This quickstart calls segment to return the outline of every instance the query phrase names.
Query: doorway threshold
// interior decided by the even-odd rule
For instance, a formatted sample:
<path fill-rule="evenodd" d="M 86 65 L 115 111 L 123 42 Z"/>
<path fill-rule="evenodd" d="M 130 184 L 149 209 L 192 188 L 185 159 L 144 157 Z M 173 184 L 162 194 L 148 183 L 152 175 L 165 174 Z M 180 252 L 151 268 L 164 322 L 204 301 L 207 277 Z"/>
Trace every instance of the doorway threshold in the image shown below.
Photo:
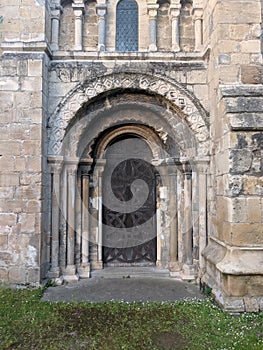
<path fill-rule="evenodd" d="M 95 270 L 91 271 L 91 278 L 95 277 L 96 278 L 168 278 L 170 277 L 170 273 L 168 269 L 159 269 L 154 266 L 144 267 L 138 266 L 131 266 L 127 267 L 106 267 L 101 270 Z"/>

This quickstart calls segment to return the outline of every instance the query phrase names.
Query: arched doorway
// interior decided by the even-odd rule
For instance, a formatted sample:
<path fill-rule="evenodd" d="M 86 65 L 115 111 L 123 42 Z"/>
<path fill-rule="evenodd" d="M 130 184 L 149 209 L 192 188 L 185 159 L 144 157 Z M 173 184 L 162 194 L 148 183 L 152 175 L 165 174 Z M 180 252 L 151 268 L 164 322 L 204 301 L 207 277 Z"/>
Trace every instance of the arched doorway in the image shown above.
<path fill-rule="evenodd" d="M 153 157 L 151 150 L 144 140 L 135 135 L 129 134 L 125 134 L 114 139 L 107 148 L 105 156 L 106 162 L 103 174 L 102 197 L 103 202 L 102 206 L 103 234 L 103 258 L 104 266 L 128 266 L 136 264 L 142 266 L 155 265 L 156 261 L 156 180 L 157 173 L 154 166 L 151 164 Z"/>
<path fill-rule="evenodd" d="M 52 276 L 62 271 L 64 280 L 70 281 L 80 277 L 90 277 L 90 271 L 103 268 L 109 261 L 105 262 L 105 254 L 104 250 L 105 240 L 103 198 L 104 191 L 103 186 L 106 166 L 110 153 L 110 148 L 120 140 L 131 138 L 144 141 L 151 151 L 149 163 L 155 166 L 160 175 L 156 184 L 156 233 L 157 240 L 156 257 L 156 267 L 170 270 L 171 275 L 189 279 L 196 275 L 202 265 L 201 252 L 206 243 L 207 223 L 206 198 L 207 176 L 207 158 L 203 158 L 203 152 L 206 148 L 206 140 L 203 136 L 204 127 L 198 123 L 201 117 L 196 114 L 196 106 L 186 107 L 189 102 L 185 96 L 183 110 L 190 113 L 183 116 L 178 107 L 163 105 L 158 96 L 131 90 L 101 96 L 100 100 L 80 110 L 70 123 L 64 137 L 53 127 L 49 147 L 62 156 L 49 157 L 53 193 L 51 206 L 52 232 L 60 232 L 57 236 L 52 234 L 52 248 L 51 252 Z M 59 145 L 57 135 L 61 135 L 63 142 Z M 131 261 L 131 250 L 126 260 Z M 56 210 L 60 202 L 62 211 Z M 170 92 L 167 97 L 175 96 Z M 65 120 L 70 116 L 65 113 Z M 137 81 L 142 85 L 142 79 Z M 59 114 L 56 124 L 60 120 Z M 117 259 L 112 263 L 119 263 Z"/>

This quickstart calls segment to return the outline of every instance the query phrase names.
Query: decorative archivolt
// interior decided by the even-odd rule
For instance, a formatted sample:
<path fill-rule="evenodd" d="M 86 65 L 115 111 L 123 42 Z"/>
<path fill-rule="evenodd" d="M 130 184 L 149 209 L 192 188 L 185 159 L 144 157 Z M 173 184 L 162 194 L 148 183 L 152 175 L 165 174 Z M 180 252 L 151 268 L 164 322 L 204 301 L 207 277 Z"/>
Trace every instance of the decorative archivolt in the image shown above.
<path fill-rule="evenodd" d="M 202 107 L 188 91 L 170 79 L 164 78 L 163 77 L 137 73 L 117 73 L 100 77 L 92 80 L 88 80 L 78 85 L 66 95 L 59 105 L 54 113 L 49 119 L 48 125 L 49 133 L 49 143 L 48 152 L 49 156 L 56 156 L 61 155 L 62 143 L 68 127 L 72 122 L 76 114 L 82 107 L 95 99 L 101 94 L 113 92 L 117 90 L 133 89 L 139 91 L 143 91 L 160 96 L 173 105 L 177 112 L 178 116 L 184 119 L 195 136 L 198 146 L 198 155 L 207 155 L 208 151 L 208 144 L 209 132 L 206 120 L 206 114 Z M 169 124 L 174 127 L 172 117 Z"/>

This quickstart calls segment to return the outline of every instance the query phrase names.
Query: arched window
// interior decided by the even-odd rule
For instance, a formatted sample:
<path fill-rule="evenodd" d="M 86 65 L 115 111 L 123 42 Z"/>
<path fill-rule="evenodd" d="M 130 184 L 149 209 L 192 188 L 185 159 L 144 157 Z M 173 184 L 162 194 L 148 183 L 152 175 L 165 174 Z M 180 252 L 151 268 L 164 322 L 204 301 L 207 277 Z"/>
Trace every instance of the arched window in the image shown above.
<path fill-rule="evenodd" d="M 120 0 L 117 6 L 116 15 L 116 51 L 126 52 L 131 51 L 138 51 L 138 6 L 135 0 Z"/>

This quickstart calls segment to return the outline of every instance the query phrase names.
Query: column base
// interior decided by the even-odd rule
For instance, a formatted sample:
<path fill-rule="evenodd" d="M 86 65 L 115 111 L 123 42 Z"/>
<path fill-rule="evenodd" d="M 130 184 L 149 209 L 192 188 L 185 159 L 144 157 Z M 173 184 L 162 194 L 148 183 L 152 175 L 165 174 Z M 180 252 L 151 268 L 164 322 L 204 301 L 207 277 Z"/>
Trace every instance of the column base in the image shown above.
<path fill-rule="evenodd" d="M 175 52 L 180 52 L 181 50 L 179 45 L 174 45 L 173 47 L 172 45 L 172 50 Z"/>
<path fill-rule="evenodd" d="M 82 51 L 82 46 L 75 46 L 74 49 L 74 51 Z"/>
<path fill-rule="evenodd" d="M 158 51 L 157 50 L 157 46 L 154 44 L 150 44 L 149 47 L 149 51 L 154 52 Z"/>
<path fill-rule="evenodd" d="M 77 268 L 78 272 L 79 278 L 90 278 L 90 265 L 88 262 L 87 264 L 83 264 Z"/>
<path fill-rule="evenodd" d="M 180 263 L 177 261 L 173 261 L 175 262 L 170 262 L 169 264 L 169 268 L 170 272 L 179 272 L 181 269 Z"/>
<path fill-rule="evenodd" d="M 55 267 L 57 268 L 52 268 L 48 271 L 47 276 L 50 280 L 51 279 L 59 278 L 61 274 L 61 272 L 59 267 Z"/>
<path fill-rule="evenodd" d="M 92 269 L 101 270 L 103 269 L 103 262 L 101 261 L 95 261 L 93 262 L 92 263 Z"/>
<path fill-rule="evenodd" d="M 193 265 L 183 265 L 182 269 L 182 273 L 181 276 L 182 280 L 195 280 L 197 275 L 196 267 Z"/>
<path fill-rule="evenodd" d="M 103 44 L 99 44 L 98 47 L 98 52 L 105 52 L 105 45 Z"/>
<path fill-rule="evenodd" d="M 58 51 L 59 50 L 59 46 L 58 45 L 53 43 L 53 44 L 50 45 L 51 50 L 54 51 Z"/>
<path fill-rule="evenodd" d="M 68 265 L 63 272 L 63 274 L 64 282 L 69 283 L 77 282 L 79 280 L 79 276 L 76 273 L 76 266 L 74 265 Z"/>

